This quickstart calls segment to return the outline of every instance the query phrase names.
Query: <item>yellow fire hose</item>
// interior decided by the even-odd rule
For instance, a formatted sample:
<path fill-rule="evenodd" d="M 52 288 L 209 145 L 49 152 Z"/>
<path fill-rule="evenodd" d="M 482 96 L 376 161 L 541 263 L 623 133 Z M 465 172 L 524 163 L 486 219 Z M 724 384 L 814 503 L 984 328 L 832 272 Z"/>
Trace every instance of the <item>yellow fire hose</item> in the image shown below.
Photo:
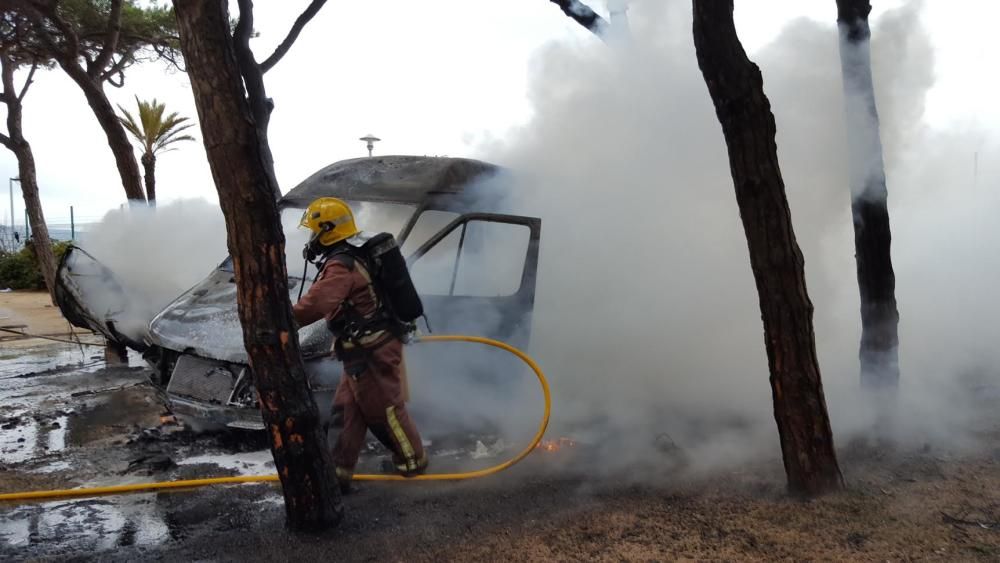
<path fill-rule="evenodd" d="M 528 456 L 542 440 L 549 421 L 551 409 L 551 396 L 548 383 L 541 369 L 533 359 L 519 349 L 499 341 L 483 337 L 459 335 L 436 335 L 419 337 L 415 342 L 450 342 L 460 341 L 484 344 L 502 349 L 518 357 L 532 369 L 538 378 L 544 397 L 544 413 L 537 431 L 529 445 L 511 459 L 484 469 L 462 473 L 428 474 L 408 478 L 399 475 L 383 474 L 364 474 L 354 475 L 353 479 L 359 481 L 417 481 L 460 480 L 480 478 L 508 469 Z M 278 475 L 272 475 L 223 477 L 98 487 L 0 494 L 0 501 L 35 500 L 44 499 L 92 496 L 167 489 L 192 488 L 211 485 L 279 481 Z"/>

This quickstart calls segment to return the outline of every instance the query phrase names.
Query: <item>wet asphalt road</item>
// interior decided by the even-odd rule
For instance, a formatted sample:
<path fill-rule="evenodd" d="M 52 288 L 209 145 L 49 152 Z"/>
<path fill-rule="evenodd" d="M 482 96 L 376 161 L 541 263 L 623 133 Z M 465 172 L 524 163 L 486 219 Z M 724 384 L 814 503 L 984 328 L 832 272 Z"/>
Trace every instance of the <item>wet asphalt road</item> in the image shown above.
<path fill-rule="evenodd" d="M 249 559 L 281 561 L 330 559 L 339 561 L 430 560 L 461 558 L 462 545 L 484 534 L 497 535 L 515 534 L 541 521 L 570 518 L 575 511 L 592 507 L 614 491 L 590 491 L 581 479 L 546 474 L 546 468 L 530 461 L 505 474 L 478 482 L 448 483 L 359 484 L 357 491 L 343 498 L 344 518 L 337 528 L 319 534 L 292 533 L 285 528 L 284 509 L 278 488 L 270 485 L 245 485 L 204 488 L 192 491 L 139 494 L 19 505 L 3 516 L 6 543 L 0 550 L 1 560 L 192 561 L 241 561 Z"/>
<path fill-rule="evenodd" d="M 565 471 L 582 452 L 576 449 L 535 456 L 507 473 L 474 483 L 359 483 L 355 492 L 343 499 L 344 517 L 339 527 L 320 534 L 299 534 L 286 531 L 281 491 L 274 485 L 244 485 L 29 503 L 0 503 L 0 560 L 185 560 L 227 561 L 248 559 L 287 560 L 333 559 L 343 561 L 441 559 L 480 533 L 505 533 L 594 502 L 581 481 Z M 261 434 L 196 435 L 163 421 L 164 399 L 148 381 L 148 373 L 137 360 L 131 368 L 105 368 L 99 359 L 68 347 L 48 346 L 7 358 L 0 370 L 0 488 L 3 492 L 223 475 L 271 473 L 274 467 Z M 468 462 L 476 441 L 436 445 L 438 472 Z M 379 452 L 373 450 L 363 460 L 370 470 L 378 466 Z M 496 460 L 476 460 L 480 467 Z"/>
<path fill-rule="evenodd" d="M 580 481 L 561 479 L 540 479 L 523 472 L 479 484 L 368 485 L 344 499 L 345 517 L 337 529 L 315 534 L 291 533 L 284 528 L 284 511 L 274 487 L 253 486 L 169 495 L 156 501 L 164 512 L 170 538 L 157 546 L 124 545 L 96 554 L 68 554 L 70 559 L 95 557 L 102 560 L 227 561 L 246 560 L 249 553 L 257 560 L 411 561 L 461 557 L 463 544 L 483 534 L 515 534 L 541 520 L 561 518 L 598 501 L 598 497 L 582 494 Z"/>

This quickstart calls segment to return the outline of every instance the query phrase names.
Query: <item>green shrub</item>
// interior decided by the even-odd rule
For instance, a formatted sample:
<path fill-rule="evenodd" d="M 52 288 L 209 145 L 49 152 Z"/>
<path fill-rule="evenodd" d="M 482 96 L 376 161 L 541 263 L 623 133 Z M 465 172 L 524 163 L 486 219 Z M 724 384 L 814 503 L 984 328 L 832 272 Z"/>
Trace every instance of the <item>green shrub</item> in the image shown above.
<path fill-rule="evenodd" d="M 7 288 L 18 290 L 33 289 L 45 289 L 44 279 L 38 265 L 33 244 L 29 242 L 24 248 L 16 252 L 0 254 L 0 289 Z M 53 251 L 58 262 L 70 246 L 70 242 L 53 242 Z"/>
<path fill-rule="evenodd" d="M 26 248 L 21 251 L 0 256 L 0 288 L 23 289 L 35 289 L 40 280 L 44 286 L 37 264 L 29 250 Z"/>

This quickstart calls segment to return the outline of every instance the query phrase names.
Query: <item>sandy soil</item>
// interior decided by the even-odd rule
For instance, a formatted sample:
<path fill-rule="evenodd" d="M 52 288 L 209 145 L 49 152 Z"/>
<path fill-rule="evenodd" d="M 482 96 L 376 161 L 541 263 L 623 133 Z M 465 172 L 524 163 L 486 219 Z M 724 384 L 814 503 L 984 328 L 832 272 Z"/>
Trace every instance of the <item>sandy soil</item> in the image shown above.
<path fill-rule="evenodd" d="M 72 327 L 62 316 L 58 308 L 53 305 L 47 292 L 41 291 L 13 291 L 0 294 L 0 327 L 7 327 L 31 334 L 61 337 L 69 336 L 72 331 L 78 334 L 89 334 L 89 332 Z M 13 348 L 39 344 L 38 340 L 33 339 L 29 340 L 0 331 L 0 341 L 4 346 Z"/>
<path fill-rule="evenodd" d="M 460 552 L 444 549 L 431 553 L 427 559 L 568 561 L 761 560 L 899 561 L 904 560 L 1000 560 L 1000 475 L 997 457 L 936 462 L 934 458 L 903 456 L 886 460 L 896 475 L 874 476 L 887 466 L 853 459 L 849 490 L 811 501 L 794 500 L 784 495 L 779 482 L 748 473 L 734 474 L 676 489 L 639 487 L 602 496 L 597 506 L 530 526 L 516 526 L 481 535 L 462 546 Z"/>

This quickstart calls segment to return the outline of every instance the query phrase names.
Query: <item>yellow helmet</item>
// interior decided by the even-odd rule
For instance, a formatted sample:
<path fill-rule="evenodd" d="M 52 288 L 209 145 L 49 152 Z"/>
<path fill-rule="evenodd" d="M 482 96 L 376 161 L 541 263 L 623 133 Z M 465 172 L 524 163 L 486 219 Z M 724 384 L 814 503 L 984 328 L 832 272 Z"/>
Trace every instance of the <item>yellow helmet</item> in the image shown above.
<path fill-rule="evenodd" d="M 311 203 L 305 211 L 300 222 L 300 227 L 306 227 L 314 233 L 312 239 L 324 246 L 329 246 L 355 235 L 359 232 L 356 226 L 353 214 L 349 206 L 341 199 L 330 197 L 318 198 Z"/>

